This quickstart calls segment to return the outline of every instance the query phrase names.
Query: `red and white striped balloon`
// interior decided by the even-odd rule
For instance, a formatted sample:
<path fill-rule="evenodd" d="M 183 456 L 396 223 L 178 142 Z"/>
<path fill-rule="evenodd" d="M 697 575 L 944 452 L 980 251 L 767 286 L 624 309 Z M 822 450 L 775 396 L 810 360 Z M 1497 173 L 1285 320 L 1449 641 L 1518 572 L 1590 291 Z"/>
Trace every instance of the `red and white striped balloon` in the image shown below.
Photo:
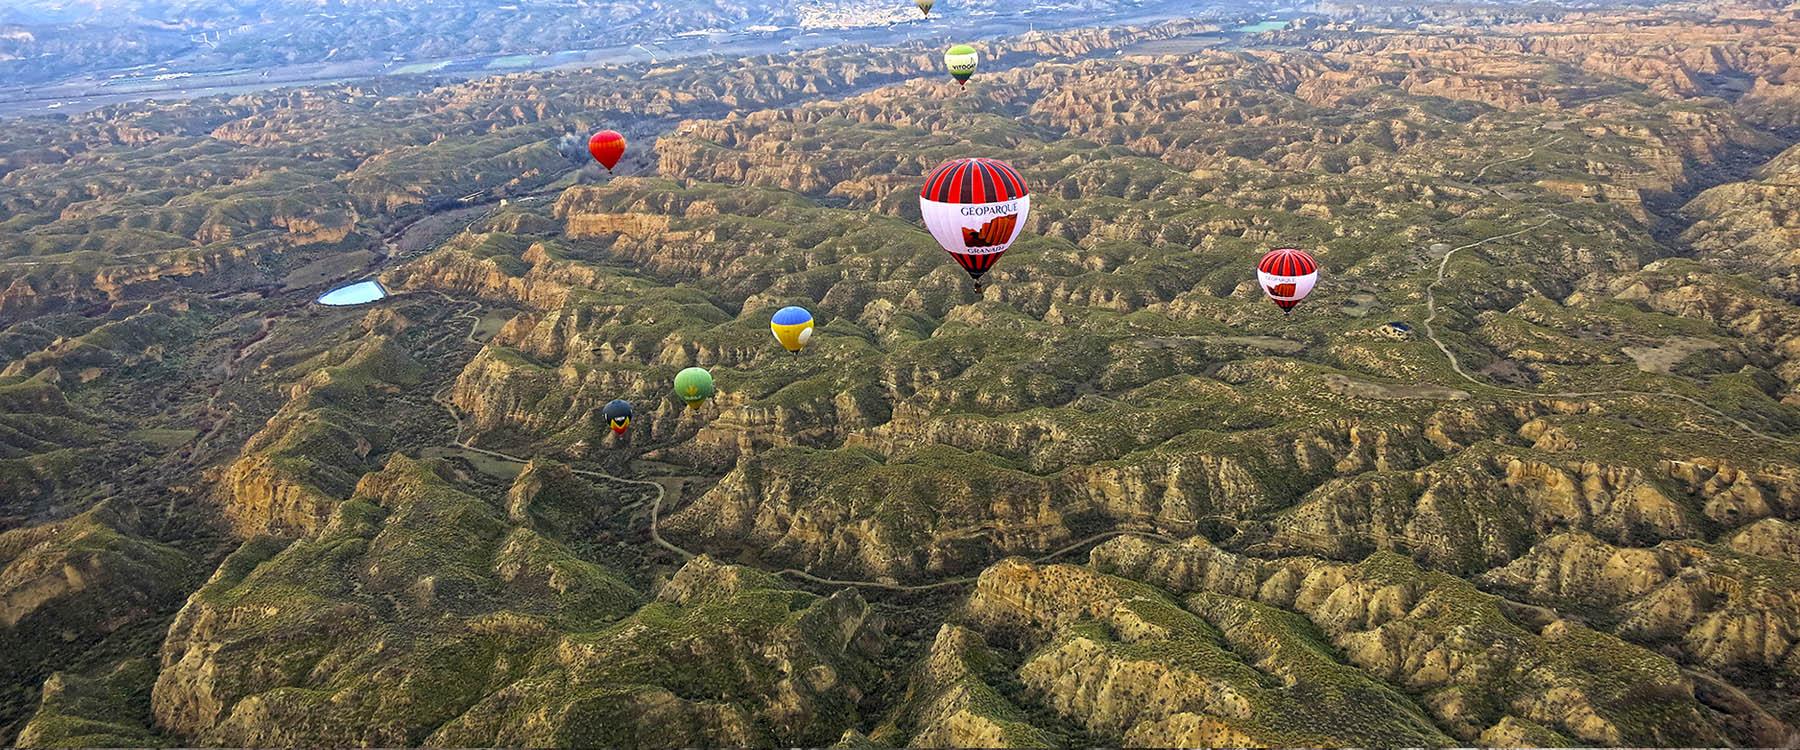
<path fill-rule="evenodd" d="M 1319 265 L 1314 258 L 1302 250 L 1291 248 L 1279 248 L 1270 251 L 1263 256 L 1257 267 L 1258 282 L 1266 295 L 1285 312 L 1289 312 L 1312 291 L 1318 279 Z"/>

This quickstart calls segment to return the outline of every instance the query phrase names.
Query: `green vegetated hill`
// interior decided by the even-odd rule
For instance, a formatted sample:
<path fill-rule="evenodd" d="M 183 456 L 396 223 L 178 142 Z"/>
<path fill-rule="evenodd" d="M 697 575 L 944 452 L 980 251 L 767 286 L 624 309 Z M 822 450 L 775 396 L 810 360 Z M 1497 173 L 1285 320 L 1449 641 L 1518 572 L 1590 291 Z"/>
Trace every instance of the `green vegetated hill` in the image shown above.
<path fill-rule="evenodd" d="M 115 110 L 19 127 L 0 153 L 4 473 L 0 637 L 12 654 L 0 724 L 18 744 L 742 746 L 1387 745 L 1779 745 L 1793 739 L 1800 708 L 1800 326 L 1789 197 L 1794 19 L 1744 8 L 1735 23 L 1662 11 L 1460 14 L 1430 10 L 1451 31 L 1412 31 L 1376 10 L 1226 44 L 1197 23 L 1004 39 L 966 92 L 940 77 L 923 47 L 514 77 L 434 88 L 328 88 Z M 915 190 L 932 166 L 962 154 L 1005 158 L 1028 179 L 1034 200 L 1025 233 L 978 291 L 919 227 Z M 1308 249 L 1325 281 L 1290 317 L 1263 300 L 1250 269 L 1274 245 Z M 625 128 L 634 148 L 616 178 L 581 170 L 578 133 L 601 123 Z M 397 294 L 364 310 L 308 306 L 329 283 L 372 274 Z M 811 309 L 819 330 L 802 355 L 774 345 L 767 316 L 790 303 Z M 698 411 L 669 396 L 670 379 L 687 366 L 709 367 L 720 393 Z M 613 437 L 597 412 L 616 397 L 637 407 L 630 433 Z"/>

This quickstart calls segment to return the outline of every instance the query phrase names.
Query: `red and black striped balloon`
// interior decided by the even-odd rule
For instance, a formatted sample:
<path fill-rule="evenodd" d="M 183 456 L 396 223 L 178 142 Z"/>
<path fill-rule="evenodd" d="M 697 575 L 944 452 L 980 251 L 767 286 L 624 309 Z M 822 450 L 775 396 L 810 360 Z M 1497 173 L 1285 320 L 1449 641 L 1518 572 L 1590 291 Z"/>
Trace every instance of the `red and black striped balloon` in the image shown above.
<path fill-rule="evenodd" d="M 1302 276 L 1318 272 L 1318 265 L 1315 259 L 1306 252 L 1292 248 L 1278 248 L 1265 253 L 1257 268 L 1264 273 L 1276 276 Z"/>
<path fill-rule="evenodd" d="M 977 157 L 953 160 L 942 165 L 930 175 L 921 191 L 922 198 L 942 203 L 962 203 L 966 204 L 1008 201 L 1029 194 L 1023 178 L 1009 165 L 997 160 Z"/>

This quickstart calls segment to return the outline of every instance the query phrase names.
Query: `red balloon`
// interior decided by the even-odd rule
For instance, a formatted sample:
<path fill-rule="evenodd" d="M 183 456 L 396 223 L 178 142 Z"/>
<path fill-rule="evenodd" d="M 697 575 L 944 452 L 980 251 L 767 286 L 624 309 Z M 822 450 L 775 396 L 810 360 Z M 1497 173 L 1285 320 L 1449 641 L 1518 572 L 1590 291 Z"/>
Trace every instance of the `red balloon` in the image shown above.
<path fill-rule="evenodd" d="M 588 143 L 588 149 L 593 158 L 610 172 L 617 164 L 624 152 L 626 144 L 624 137 L 618 132 L 611 130 L 603 130 L 594 134 Z"/>

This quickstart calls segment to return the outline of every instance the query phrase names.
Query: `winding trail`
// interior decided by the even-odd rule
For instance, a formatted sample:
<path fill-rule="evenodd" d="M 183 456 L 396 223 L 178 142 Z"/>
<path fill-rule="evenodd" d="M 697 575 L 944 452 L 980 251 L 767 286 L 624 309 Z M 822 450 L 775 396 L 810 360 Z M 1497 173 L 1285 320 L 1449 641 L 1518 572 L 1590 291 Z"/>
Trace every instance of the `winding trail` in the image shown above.
<path fill-rule="evenodd" d="M 600 471 L 570 467 L 573 474 L 626 485 L 651 487 L 656 491 L 650 507 L 648 530 L 652 543 L 686 561 L 698 555 L 670 541 L 660 533 L 660 520 L 663 507 L 667 499 L 667 489 L 662 483 L 652 480 L 626 478 Z M 869 588 L 911 593 L 924 592 L 970 584 L 977 580 L 973 575 L 920 584 L 900 584 L 868 580 L 824 578 L 798 569 L 786 568 L 774 572 L 780 575 L 821 585 Z M 463 420 L 461 412 L 444 396 L 455 383 L 450 383 L 434 393 L 431 399 L 450 413 L 456 424 L 456 435 L 448 446 L 498 460 L 521 465 L 529 464 L 530 459 L 472 445 L 461 437 Z M 1033 563 L 1047 563 L 1095 542 L 1121 536 L 1138 536 L 1172 544 L 1179 540 L 1153 531 L 1115 529 L 1090 535 L 1033 559 Z M 467 342 L 482 345 L 473 335 L 480 321 L 472 313 L 482 305 L 477 301 L 472 307 L 451 315 L 452 319 L 471 319 L 471 328 L 464 338 Z M 457 301 L 444 292 L 432 290 L 439 296 L 450 302 Z"/>
<path fill-rule="evenodd" d="M 659 526 L 660 512 L 666 497 L 666 489 L 661 483 L 651 480 L 629 479 L 598 471 L 571 467 L 571 473 L 582 476 L 601 479 L 621 484 L 650 487 L 657 490 L 650 509 L 651 522 L 649 528 L 652 541 L 660 547 L 675 554 L 684 560 L 694 558 L 695 554 L 668 541 L 660 535 Z M 455 448 L 479 454 L 499 460 L 523 465 L 530 463 L 528 459 L 470 445 L 465 441 L 458 440 L 452 443 Z"/>
<path fill-rule="evenodd" d="M 628 485 L 653 487 L 656 492 L 651 504 L 649 530 L 652 541 L 658 546 L 675 554 L 684 561 L 693 558 L 695 554 L 661 537 L 659 526 L 661 510 L 668 490 L 660 482 L 620 477 L 605 472 L 571 467 L 571 472 L 577 475 Z M 463 426 L 463 415 L 446 397 L 447 391 L 454 386 L 454 380 L 433 394 L 432 399 L 447 411 L 455 422 L 455 435 L 449 445 L 454 448 L 475 453 L 499 460 L 522 465 L 529 464 L 529 459 L 475 446 L 462 438 Z M 463 339 L 480 347 L 483 343 L 474 337 L 481 320 L 472 313 L 483 305 L 475 301 L 471 306 L 452 315 L 452 319 L 468 319 L 472 324 Z M 455 298 L 441 291 L 432 291 L 448 302 L 458 302 Z"/>
<path fill-rule="evenodd" d="M 1679 400 L 1759 438 L 1782 445 L 1800 446 L 1800 439 L 1777 436 L 1765 432 L 1698 399 L 1683 394 L 1666 391 L 1638 391 L 1622 389 L 1609 389 L 1586 391 L 1537 391 L 1497 385 L 1478 379 L 1464 369 L 1454 351 L 1440 338 L 1435 324 L 1439 315 L 1436 293 L 1447 277 L 1449 263 L 1458 252 L 1501 240 L 1533 232 L 1558 220 L 1572 224 L 1570 219 L 1545 208 L 1546 219 L 1528 227 L 1484 238 L 1450 249 L 1440 260 L 1434 279 L 1425 289 L 1428 315 L 1423 322 L 1426 335 L 1445 357 L 1452 370 L 1471 386 L 1484 391 L 1533 398 L 1581 398 L 1634 397 L 1663 398 Z M 1489 167 L 1533 157 L 1539 150 L 1562 140 L 1560 135 L 1541 143 L 1525 155 L 1491 162 L 1476 172 L 1477 177 L 1483 176 Z M 1503 197 L 1495 190 L 1478 185 L 1474 186 L 1498 197 Z"/>
<path fill-rule="evenodd" d="M 1549 224 L 1559 217 L 1553 215 L 1541 222 L 1526 228 L 1485 238 L 1450 249 L 1440 260 L 1434 280 L 1426 287 L 1427 317 L 1422 321 L 1426 334 L 1446 358 L 1454 372 L 1466 381 L 1477 386 L 1507 390 L 1478 380 L 1464 370 L 1457 356 L 1437 335 L 1435 323 L 1439 313 L 1435 295 L 1437 288 L 1446 280 L 1448 263 L 1460 251 L 1496 241 L 1532 232 Z"/>
<path fill-rule="evenodd" d="M 1475 173 L 1474 178 L 1479 179 L 1485 176 L 1488 169 L 1503 164 L 1526 160 L 1536 155 L 1541 149 L 1546 148 L 1562 140 L 1563 136 L 1559 135 L 1535 146 L 1526 153 L 1520 156 L 1492 161 L 1484 165 Z M 1489 190 L 1492 194 L 1495 191 Z"/>
<path fill-rule="evenodd" d="M 660 534 L 660 516 L 668 492 L 662 483 L 650 480 L 624 478 L 601 471 L 571 468 L 573 474 L 629 485 L 646 486 L 656 489 L 650 510 L 649 536 L 655 545 L 676 555 L 684 561 L 694 558 L 697 554 L 671 542 Z M 913 593 L 966 585 L 978 580 L 973 575 L 921 584 L 898 584 L 879 581 L 825 578 L 798 569 L 786 568 L 774 572 L 781 575 L 821 585 L 858 587 Z M 1047 563 L 1094 542 L 1121 536 L 1138 536 L 1172 544 L 1179 540 L 1155 532 L 1136 530 L 1110 530 L 1088 536 L 1033 559 L 1033 563 Z M 514 464 L 529 464 L 528 459 L 470 445 L 465 441 L 458 440 L 450 444 L 456 448 Z"/>

